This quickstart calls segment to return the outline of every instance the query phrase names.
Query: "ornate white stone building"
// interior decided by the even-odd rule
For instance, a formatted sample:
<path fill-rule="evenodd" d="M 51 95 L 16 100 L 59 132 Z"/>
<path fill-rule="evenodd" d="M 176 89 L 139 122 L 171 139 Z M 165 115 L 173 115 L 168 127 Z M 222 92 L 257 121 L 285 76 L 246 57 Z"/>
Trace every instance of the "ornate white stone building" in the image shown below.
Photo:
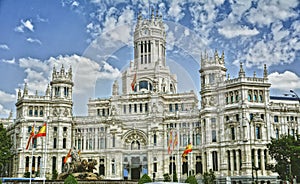
<path fill-rule="evenodd" d="M 277 137 L 281 134 L 297 134 L 299 129 L 299 102 L 294 98 L 270 97 L 270 89 L 271 85 L 268 81 L 266 65 L 262 77 L 246 77 L 242 64 L 237 78 L 226 77 L 226 71 L 224 53 L 220 57 L 216 51 L 213 57 L 204 52 L 201 57 L 200 79 L 201 83 L 201 109 L 198 105 L 197 92 L 193 91 L 182 93 L 177 92 L 177 75 L 171 74 L 166 62 L 166 34 L 163 21 L 160 16 L 152 14 L 151 19 L 144 19 L 139 15 L 134 34 L 134 59 L 127 70 L 122 73 L 121 85 L 115 81 L 112 87 L 112 94 L 110 98 L 88 100 L 88 116 L 78 117 L 72 115 L 73 101 L 72 97 L 73 83 L 71 67 L 67 72 L 63 67 L 58 71 L 53 67 L 52 79 L 46 91 L 45 96 L 29 95 L 26 83 L 22 94 L 19 90 L 16 106 L 16 120 L 8 126 L 9 132 L 14 141 L 13 149 L 15 154 L 8 172 L 11 176 L 20 177 L 31 168 L 35 172 L 42 172 L 43 165 L 42 159 L 46 159 L 46 173 L 49 178 L 55 169 L 61 174 L 63 167 L 63 161 L 71 146 L 81 151 L 81 157 L 87 159 L 96 159 L 98 163 L 95 172 L 107 179 L 138 179 L 145 173 L 157 180 L 162 180 L 165 173 L 171 174 L 176 171 L 178 178 L 182 180 L 186 179 L 188 175 L 193 174 L 200 179 L 203 173 L 213 169 L 219 182 L 251 183 L 255 179 L 261 181 L 273 183 L 277 181 L 277 174 L 266 170 L 266 165 L 275 162 L 269 157 L 266 144 L 270 142 L 271 137 Z M 34 143 L 35 147 L 32 158 L 32 149 L 26 150 L 25 147 L 33 124 L 37 129 L 47 121 L 48 138 L 40 138 Z M 182 162 L 181 154 L 190 141 L 193 145 L 193 152 L 187 155 L 187 162 Z M 168 153 L 168 146 L 171 135 L 173 141 L 178 137 L 178 145 L 171 145 L 172 153 Z M 47 149 L 45 156 L 43 147 L 46 143 Z"/>

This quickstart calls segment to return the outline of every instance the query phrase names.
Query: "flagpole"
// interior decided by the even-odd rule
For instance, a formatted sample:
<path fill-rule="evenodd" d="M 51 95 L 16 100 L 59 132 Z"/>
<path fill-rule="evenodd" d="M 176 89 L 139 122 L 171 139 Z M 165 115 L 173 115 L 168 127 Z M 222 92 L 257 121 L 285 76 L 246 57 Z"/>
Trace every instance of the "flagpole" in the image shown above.
<path fill-rule="evenodd" d="M 44 160 L 44 171 L 43 184 L 45 184 L 46 176 L 46 172 L 47 160 L 46 162 L 47 158 L 46 160 L 47 152 L 47 141 L 48 127 L 48 122 L 46 122 L 46 132 L 45 141 L 45 145 Z"/>
<path fill-rule="evenodd" d="M 33 139 L 29 141 L 32 142 L 32 148 L 31 157 L 30 172 L 30 184 L 31 184 L 32 176 L 32 168 L 33 160 L 34 146 L 34 137 L 31 138 Z M 35 121 L 34 124 L 32 127 L 33 130 L 31 130 L 33 133 L 34 134 Z M 31 134 L 30 136 L 32 136 Z"/>
<path fill-rule="evenodd" d="M 179 131 L 177 126 L 177 156 L 178 170 L 178 175 L 179 177 L 180 167 L 179 157 L 180 159 L 179 154 L 179 142 L 181 141 L 178 141 L 178 137 L 181 137 L 179 135 Z M 177 182 L 179 183 L 180 177 L 177 178 L 179 178 Z"/>
<path fill-rule="evenodd" d="M 34 149 L 32 146 L 31 158 L 30 171 L 30 184 L 31 184 L 32 176 L 32 169 L 33 159 L 33 155 Z"/>

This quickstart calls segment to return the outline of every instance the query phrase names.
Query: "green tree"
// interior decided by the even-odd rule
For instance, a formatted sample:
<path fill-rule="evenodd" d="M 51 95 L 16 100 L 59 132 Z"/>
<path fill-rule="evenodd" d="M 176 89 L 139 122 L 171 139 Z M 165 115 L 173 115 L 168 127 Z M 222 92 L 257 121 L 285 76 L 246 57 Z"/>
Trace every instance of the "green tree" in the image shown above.
<path fill-rule="evenodd" d="M 173 182 L 178 182 L 178 177 L 177 176 L 176 169 L 173 174 Z"/>
<path fill-rule="evenodd" d="M 56 169 L 54 171 L 53 169 L 52 178 L 50 179 L 55 180 L 56 180 L 58 176 L 58 173 Z"/>
<path fill-rule="evenodd" d="M 272 158 L 276 160 L 276 164 L 267 166 L 273 171 L 278 173 L 280 178 L 284 180 L 288 180 L 291 181 L 293 177 L 295 177 L 296 176 L 298 181 L 300 181 L 300 164 L 299 166 L 300 160 L 300 143 L 299 136 L 296 140 L 293 136 L 287 135 L 283 135 L 278 139 L 274 139 L 274 137 L 268 145 L 269 153 Z"/>
<path fill-rule="evenodd" d="M 146 174 L 144 174 L 140 179 L 138 182 L 138 184 L 149 183 L 147 182 L 152 182 L 151 178 Z"/>
<path fill-rule="evenodd" d="M 7 132 L 5 128 L 4 129 L 3 124 L 0 124 L 0 165 L 6 166 L 10 161 L 12 157 L 11 149 L 12 145 L 12 143 L 10 138 L 7 134 Z"/>
<path fill-rule="evenodd" d="M 206 184 L 213 184 L 216 178 L 216 177 L 213 171 L 210 169 L 209 172 L 205 172 L 203 175 L 203 183 Z"/>
<path fill-rule="evenodd" d="M 75 177 L 71 174 L 69 174 L 67 178 L 64 180 L 64 184 L 78 184 L 78 183 Z"/>
<path fill-rule="evenodd" d="M 166 172 L 163 176 L 164 178 L 164 182 L 170 182 L 171 180 L 170 175 L 167 173 Z"/>
<path fill-rule="evenodd" d="M 193 184 L 197 184 L 197 180 L 196 180 L 195 176 L 192 175 L 188 177 L 185 181 L 185 183 Z"/>

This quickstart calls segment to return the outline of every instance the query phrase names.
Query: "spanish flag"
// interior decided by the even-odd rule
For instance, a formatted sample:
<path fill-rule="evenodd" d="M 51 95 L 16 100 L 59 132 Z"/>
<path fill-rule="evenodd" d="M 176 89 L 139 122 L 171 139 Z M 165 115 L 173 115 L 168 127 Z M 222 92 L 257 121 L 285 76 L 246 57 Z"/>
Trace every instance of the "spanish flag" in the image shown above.
<path fill-rule="evenodd" d="M 26 146 L 26 151 L 28 149 L 31 141 L 31 138 L 33 143 L 34 133 L 34 126 L 32 126 L 29 138 Z"/>
<path fill-rule="evenodd" d="M 192 145 L 190 142 L 186 147 L 183 153 L 182 154 L 182 161 L 185 162 L 186 162 L 185 157 L 186 157 L 188 153 L 192 152 Z"/>
<path fill-rule="evenodd" d="M 46 136 L 46 123 L 44 123 L 44 124 L 40 129 L 38 133 L 34 136 L 34 138 Z"/>
<path fill-rule="evenodd" d="M 176 131 L 175 137 L 173 143 L 173 151 L 175 148 L 178 144 L 178 135 Z"/>
<path fill-rule="evenodd" d="M 70 149 L 68 153 L 64 159 L 64 161 L 62 162 L 66 163 L 69 157 L 70 159 L 71 155 L 71 150 L 73 149 Z"/>
<path fill-rule="evenodd" d="M 134 75 L 133 82 L 132 80 L 131 85 L 132 91 L 134 91 L 134 89 L 136 82 L 136 72 Z"/>
<path fill-rule="evenodd" d="M 172 131 L 170 131 L 170 133 L 168 143 L 168 154 L 171 154 L 172 150 L 172 146 L 171 148 L 172 145 L 172 140 L 173 142 L 172 138 L 172 134 L 173 136 Z"/>

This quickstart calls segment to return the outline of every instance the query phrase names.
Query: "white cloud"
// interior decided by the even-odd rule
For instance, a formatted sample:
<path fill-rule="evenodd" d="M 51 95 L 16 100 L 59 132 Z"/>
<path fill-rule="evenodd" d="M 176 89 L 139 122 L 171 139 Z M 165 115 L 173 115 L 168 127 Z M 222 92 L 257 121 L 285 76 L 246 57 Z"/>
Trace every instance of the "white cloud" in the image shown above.
<path fill-rule="evenodd" d="M 10 94 L 0 90 L 0 117 L 8 117 L 13 107 L 13 105 L 16 100 L 16 95 L 14 94 Z"/>
<path fill-rule="evenodd" d="M 1 59 L 3 60 L 0 61 L 6 63 L 11 64 L 15 64 L 15 58 L 14 58 L 10 60 Z"/>
<path fill-rule="evenodd" d="M 88 101 L 88 98 L 94 98 L 94 96 L 96 81 L 100 79 L 110 79 L 112 80 L 120 76 L 120 71 L 107 63 L 103 62 L 98 63 L 88 58 L 81 56 L 75 55 L 70 56 L 64 56 L 52 57 L 47 60 L 43 61 L 38 59 L 30 58 L 20 58 L 19 63 L 20 67 L 24 69 L 26 75 L 24 80 L 28 85 L 29 93 L 34 94 L 37 89 L 38 93 L 43 95 L 51 78 L 53 67 L 55 67 L 57 72 L 60 70 L 62 65 L 64 66 L 66 71 L 68 71 L 69 67 L 72 66 L 74 86 L 74 90 L 73 92 L 75 105 L 77 109 L 78 108 L 85 107 Z"/>
<path fill-rule="evenodd" d="M 0 117 L 8 117 L 10 112 L 11 112 L 11 110 L 4 108 L 4 107 L 1 103 L 0 106 Z"/>
<path fill-rule="evenodd" d="M 34 27 L 31 21 L 29 20 L 24 20 L 26 21 L 22 20 L 21 21 L 21 25 L 17 26 L 14 30 L 17 32 L 24 32 L 24 28 L 26 28 L 31 31 L 34 32 Z"/>
<path fill-rule="evenodd" d="M 180 20 L 184 17 L 185 13 L 183 12 L 181 7 L 179 1 L 174 1 L 176 0 L 172 1 L 171 2 L 170 7 L 168 11 L 168 15 L 175 19 L 176 22 Z"/>
<path fill-rule="evenodd" d="M 78 7 L 79 6 L 79 2 L 75 1 L 70 5 L 73 6 Z"/>
<path fill-rule="evenodd" d="M 22 25 L 29 30 L 33 32 L 34 31 L 34 27 L 31 21 L 30 20 L 26 20 L 26 21 L 21 20 Z"/>
<path fill-rule="evenodd" d="M 253 36 L 259 34 L 259 32 L 256 28 L 252 29 L 248 29 L 250 28 L 246 26 L 235 26 L 231 25 L 233 26 L 223 27 L 218 29 L 218 32 L 223 35 L 227 38 L 231 38 L 239 36 Z"/>
<path fill-rule="evenodd" d="M 31 43 L 37 43 L 41 45 L 42 43 L 39 39 L 29 38 L 28 38 L 25 40 Z"/>
<path fill-rule="evenodd" d="M 278 89 L 284 91 L 288 91 L 289 89 L 293 89 L 295 90 L 300 89 L 300 77 L 298 76 L 294 73 L 290 71 L 285 71 L 284 73 L 280 73 L 276 72 L 269 74 L 268 79 L 269 77 L 269 82 L 272 83 L 272 88 L 274 89 Z"/>
<path fill-rule="evenodd" d="M 258 1 L 257 6 L 256 8 L 251 8 L 247 16 L 246 17 L 250 23 L 255 24 L 259 26 L 267 26 L 274 22 L 278 20 L 283 20 L 283 21 L 293 17 L 298 16 L 298 14 L 293 8 L 297 7 L 299 3 L 299 1 L 298 0 L 280 1 L 281 0 L 273 1 L 268 1 L 260 0 L 262 1 Z"/>
<path fill-rule="evenodd" d="M 9 49 L 8 45 L 4 44 L 1 44 L 0 47 L 0 49 L 6 50 L 10 50 Z"/>
<path fill-rule="evenodd" d="M 15 102 L 16 98 L 17 97 L 13 94 L 9 94 L 3 91 L 0 91 L 0 104 L 11 102 Z"/>

